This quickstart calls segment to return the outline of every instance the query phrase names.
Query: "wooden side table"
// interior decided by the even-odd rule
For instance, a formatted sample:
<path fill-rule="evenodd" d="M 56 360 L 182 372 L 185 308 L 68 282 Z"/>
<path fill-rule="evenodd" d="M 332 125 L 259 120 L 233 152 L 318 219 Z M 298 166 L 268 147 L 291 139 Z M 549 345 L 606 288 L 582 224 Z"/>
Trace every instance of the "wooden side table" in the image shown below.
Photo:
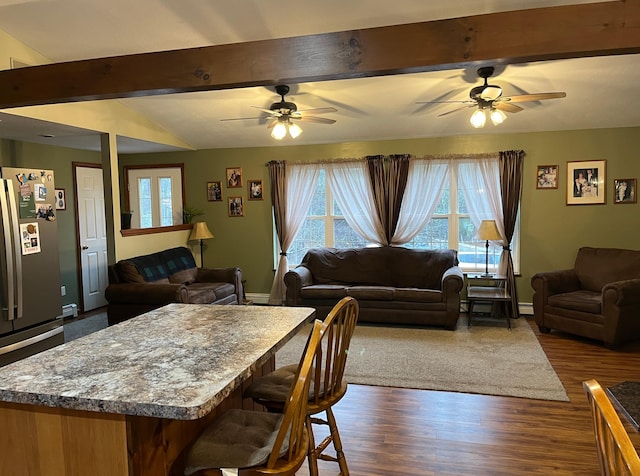
<path fill-rule="evenodd" d="M 491 303 L 498 302 L 503 303 L 504 313 L 509 330 L 511 328 L 510 308 L 511 298 L 510 294 L 506 288 L 506 276 L 499 275 L 495 274 L 487 276 L 480 274 L 466 274 L 467 286 L 468 316 L 468 326 L 471 326 L 474 304 L 478 301 Z"/>

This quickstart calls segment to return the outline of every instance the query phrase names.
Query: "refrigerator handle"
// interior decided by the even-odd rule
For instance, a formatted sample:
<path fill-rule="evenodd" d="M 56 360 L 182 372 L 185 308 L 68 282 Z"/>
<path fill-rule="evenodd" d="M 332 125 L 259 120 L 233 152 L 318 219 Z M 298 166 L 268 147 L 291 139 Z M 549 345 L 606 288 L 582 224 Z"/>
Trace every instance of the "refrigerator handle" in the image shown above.
<path fill-rule="evenodd" d="M 19 224 L 18 210 L 12 181 L 11 179 L 7 179 L 9 194 L 8 192 L 10 214 L 11 214 L 13 245 L 14 251 L 13 255 L 15 271 L 15 277 L 14 284 L 16 292 L 17 318 L 23 318 L 23 300 L 22 257 L 21 238 Z"/>
<path fill-rule="evenodd" d="M 8 320 L 13 320 L 15 315 L 15 282 L 14 269 L 13 246 L 12 233 L 8 205 L 8 196 L 13 194 L 12 184 L 9 180 L 0 179 L 2 187 L 0 195 L 0 208 L 2 216 L 2 230 L 5 242 L 5 261 L 7 281 L 6 285 L 7 295 L 7 314 Z"/>

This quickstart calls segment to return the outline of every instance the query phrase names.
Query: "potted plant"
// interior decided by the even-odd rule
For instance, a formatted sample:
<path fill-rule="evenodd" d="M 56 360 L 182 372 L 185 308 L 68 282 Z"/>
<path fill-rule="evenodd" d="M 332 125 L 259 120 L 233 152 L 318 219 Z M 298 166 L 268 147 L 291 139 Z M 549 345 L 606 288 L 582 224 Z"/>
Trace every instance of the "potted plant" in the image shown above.
<path fill-rule="evenodd" d="M 191 224 L 193 219 L 197 216 L 203 215 L 205 213 L 201 210 L 186 206 L 183 209 L 183 220 L 185 224 Z"/>
<path fill-rule="evenodd" d="M 130 229 L 131 227 L 131 222 L 133 211 L 122 211 L 121 214 L 121 229 Z"/>

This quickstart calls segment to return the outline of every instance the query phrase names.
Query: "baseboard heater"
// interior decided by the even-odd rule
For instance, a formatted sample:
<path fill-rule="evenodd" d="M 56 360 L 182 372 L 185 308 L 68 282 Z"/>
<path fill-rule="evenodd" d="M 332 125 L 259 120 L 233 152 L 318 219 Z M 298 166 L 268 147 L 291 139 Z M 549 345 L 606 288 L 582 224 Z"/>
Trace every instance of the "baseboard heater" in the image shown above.
<path fill-rule="evenodd" d="M 62 314 L 62 318 L 71 317 L 77 317 L 78 315 L 77 304 L 73 303 L 72 304 L 64 305 L 62 308 L 63 312 Z"/>

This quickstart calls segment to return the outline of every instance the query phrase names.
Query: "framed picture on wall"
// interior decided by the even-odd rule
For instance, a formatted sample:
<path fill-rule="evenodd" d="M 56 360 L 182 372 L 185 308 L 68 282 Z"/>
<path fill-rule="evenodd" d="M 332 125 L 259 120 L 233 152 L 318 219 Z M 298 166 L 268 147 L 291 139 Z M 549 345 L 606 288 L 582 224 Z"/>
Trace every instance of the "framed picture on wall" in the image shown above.
<path fill-rule="evenodd" d="M 228 213 L 229 217 L 240 217 L 244 216 L 244 205 L 242 196 L 228 197 Z"/>
<path fill-rule="evenodd" d="M 248 200 L 263 200 L 263 185 L 262 180 L 248 180 Z"/>
<path fill-rule="evenodd" d="M 635 178 L 623 178 L 621 179 L 614 179 L 614 203 L 616 204 L 637 203 L 637 195 L 636 191 L 637 181 Z"/>
<path fill-rule="evenodd" d="M 242 187 L 242 169 L 239 167 L 226 168 L 226 172 L 227 188 L 238 188 Z"/>
<path fill-rule="evenodd" d="M 66 200 L 65 189 L 61 188 L 56 188 L 55 191 L 55 206 L 56 210 L 66 210 Z"/>
<path fill-rule="evenodd" d="M 606 177 L 606 160 L 598 161 L 576 161 L 567 163 L 567 205 L 596 204 L 602 204 L 606 203 L 606 193 L 605 189 Z"/>
<path fill-rule="evenodd" d="M 558 165 L 539 165 L 537 168 L 537 176 L 536 189 L 558 189 Z"/>
<path fill-rule="evenodd" d="M 208 201 L 222 201 L 222 192 L 221 181 L 213 181 L 211 182 L 207 182 L 207 197 Z"/>

